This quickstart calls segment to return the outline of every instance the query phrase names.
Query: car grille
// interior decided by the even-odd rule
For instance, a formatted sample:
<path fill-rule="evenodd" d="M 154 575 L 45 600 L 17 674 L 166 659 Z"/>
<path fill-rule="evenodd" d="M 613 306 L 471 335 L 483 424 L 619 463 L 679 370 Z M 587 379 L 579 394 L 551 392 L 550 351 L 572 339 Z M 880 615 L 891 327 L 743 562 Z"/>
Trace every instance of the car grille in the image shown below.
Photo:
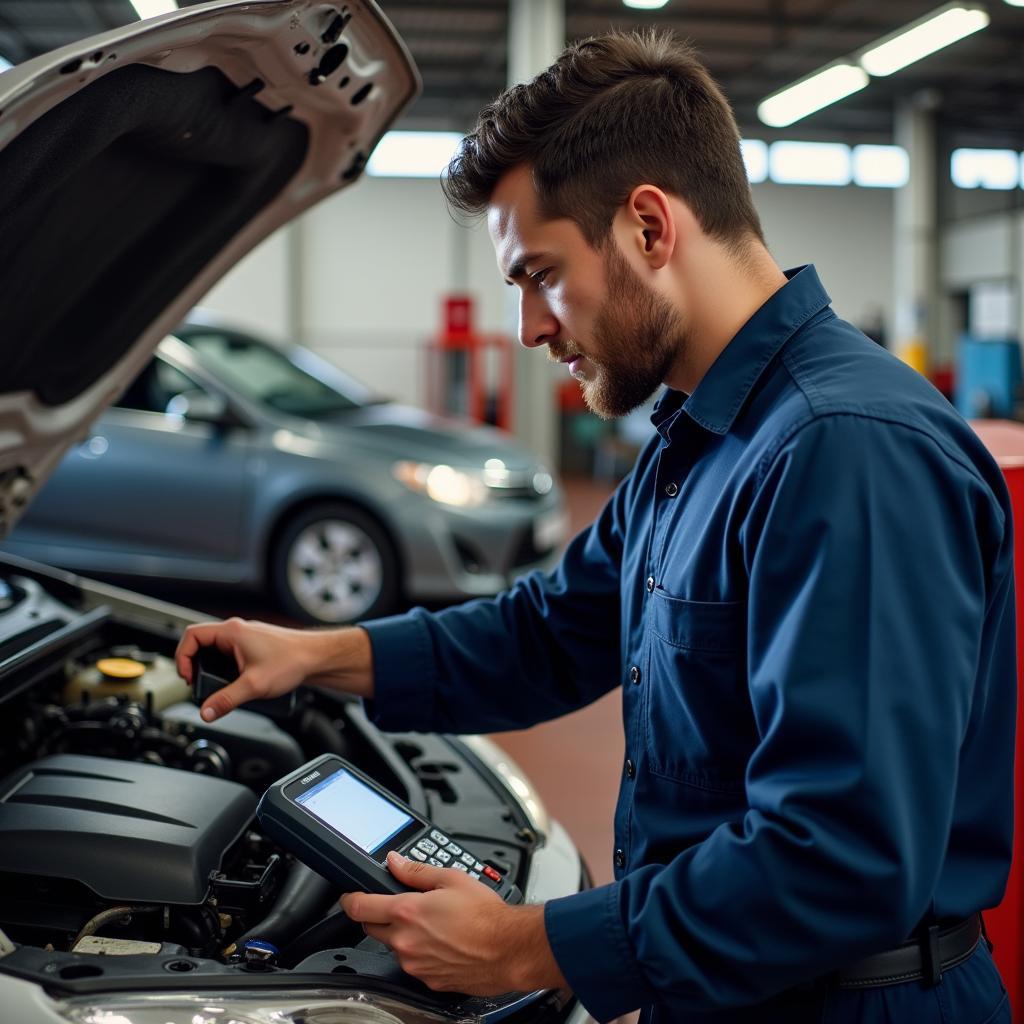
<path fill-rule="evenodd" d="M 509 500 L 528 501 L 535 502 L 540 500 L 543 496 L 537 493 L 529 484 L 528 486 L 506 487 L 489 487 L 488 492 L 491 497 L 496 500 Z"/>

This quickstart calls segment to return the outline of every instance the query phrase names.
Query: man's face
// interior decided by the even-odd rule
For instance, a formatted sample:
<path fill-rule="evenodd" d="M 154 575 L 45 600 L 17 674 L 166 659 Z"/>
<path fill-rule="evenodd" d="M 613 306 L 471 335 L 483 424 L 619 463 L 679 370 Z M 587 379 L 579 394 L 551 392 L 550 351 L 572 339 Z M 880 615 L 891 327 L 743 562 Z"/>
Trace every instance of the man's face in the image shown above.
<path fill-rule="evenodd" d="M 510 171 L 499 183 L 490 202 L 488 222 L 500 269 L 508 282 L 520 288 L 520 342 L 527 347 L 548 346 L 548 358 L 567 365 L 570 373 L 581 383 L 585 400 L 594 413 L 606 418 L 624 415 L 644 402 L 664 380 L 687 340 L 680 316 L 667 301 L 644 284 L 620 252 L 613 236 L 598 250 L 589 245 L 577 225 L 568 219 L 545 221 L 538 216 L 536 194 L 528 167 Z"/>

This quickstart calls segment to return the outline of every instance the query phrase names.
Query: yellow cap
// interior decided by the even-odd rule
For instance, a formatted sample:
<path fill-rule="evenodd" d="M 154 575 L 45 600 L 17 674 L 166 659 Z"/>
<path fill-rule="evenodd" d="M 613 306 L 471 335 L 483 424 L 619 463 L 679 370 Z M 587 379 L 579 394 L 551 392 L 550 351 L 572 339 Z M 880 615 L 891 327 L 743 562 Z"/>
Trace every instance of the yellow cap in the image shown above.
<path fill-rule="evenodd" d="M 125 658 L 107 658 L 97 661 L 96 666 L 103 675 L 111 679 L 120 680 L 136 680 L 145 674 L 146 666 L 142 663 L 133 659 Z"/>

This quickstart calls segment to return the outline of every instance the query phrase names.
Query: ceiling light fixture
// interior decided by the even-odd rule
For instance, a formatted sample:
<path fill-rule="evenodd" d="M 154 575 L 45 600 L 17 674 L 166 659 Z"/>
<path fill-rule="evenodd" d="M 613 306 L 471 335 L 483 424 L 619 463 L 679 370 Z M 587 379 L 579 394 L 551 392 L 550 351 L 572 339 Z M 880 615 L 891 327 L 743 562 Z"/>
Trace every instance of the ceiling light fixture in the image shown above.
<path fill-rule="evenodd" d="M 177 0 L 130 0 L 140 19 L 146 19 L 173 12 L 178 9 Z"/>
<path fill-rule="evenodd" d="M 986 27 L 990 20 L 987 10 L 977 5 L 951 3 L 912 23 L 872 45 L 861 53 L 859 60 L 861 66 L 872 76 L 881 77 L 890 75 L 925 57 Z"/>
<path fill-rule="evenodd" d="M 623 0 L 623 5 L 629 8 L 647 10 L 658 9 L 665 6 L 669 0 Z"/>
<path fill-rule="evenodd" d="M 785 127 L 805 117 L 862 89 L 868 84 L 869 79 L 863 68 L 845 62 L 828 66 L 768 97 L 759 104 L 757 112 L 761 122 L 773 127 Z"/>

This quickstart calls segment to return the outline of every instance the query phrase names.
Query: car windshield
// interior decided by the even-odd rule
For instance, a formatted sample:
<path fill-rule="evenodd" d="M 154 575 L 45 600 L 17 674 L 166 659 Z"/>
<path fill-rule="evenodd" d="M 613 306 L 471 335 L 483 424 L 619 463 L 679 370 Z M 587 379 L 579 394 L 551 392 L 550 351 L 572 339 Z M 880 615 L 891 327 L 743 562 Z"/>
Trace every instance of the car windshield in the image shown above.
<path fill-rule="evenodd" d="M 199 353 L 214 372 L 227 384 L 249 399 L 286 414 L 315 419 L 324 418 L 359 408 L 372 402 L 371 396 L 359 393 L 361 387 L 352 382 L 351 394 L 300 367 L 284 352 L 260 340 L 231 332 L 190 330 L 181 330 L 178 336 Z M 309 352 L 310 363 L 319 361 Z"/>

